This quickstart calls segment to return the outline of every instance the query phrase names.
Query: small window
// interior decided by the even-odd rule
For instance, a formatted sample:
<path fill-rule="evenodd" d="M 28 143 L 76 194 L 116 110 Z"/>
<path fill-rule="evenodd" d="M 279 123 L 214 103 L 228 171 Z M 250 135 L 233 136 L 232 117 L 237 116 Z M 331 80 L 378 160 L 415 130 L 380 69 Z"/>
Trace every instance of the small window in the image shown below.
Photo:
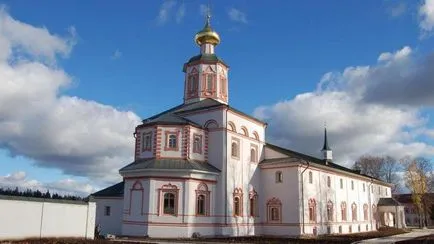
<path fill-rule="evenodd" d="M 201 154 L 202 152 L 202 135 L 194 135 L 193 144 L 193 153 L 196 153 Z"/>
<path fill-rule="evenodd" d="M 257 154 L 255 149 L 253 148 L 251 148 L 250 153 L 250 161 L 253 162 L 257 162 Z"/>
<path fill-rule="evenodd" d="M 207 74 L 206 77 L 207 81 L 206 85 L 207 83 L 206 91 L 208 92 L 212 92 L 213 90 L 213 76 L 215 75 L 211 74 Z"/>
<path fill-rule="evenodd" d="M 198 195 L 197 200 L 197 215 L 204 215 L 206 214 L 205 205 L 205 196 L 203 195 Z"/>
<path fill-rule="evenodd" d="M 331 187 L 331 177 L 329 176 L 327 176 L 327 187 Z"/>
<path fill-rule="evenodd" d="M 280 200 L 278 198 L 274 198 L 273 196 L 273 198 L 267 201 L 267 221 L 270 222 L 277 222 L 281 221 L 281 209 L 282 205 Z"/>
<path fill-rule="evenodd" d="M 148 133 L 143 133 L 142 137 L 143 143 L 143 149 L 141 150 L 146 151 L 151 151 L 152 149 L 152 132 L 146 132 Z"/>
<path fill-rule="evenodd" d="M 339 226 L 338 229 L 339 233 L 342 233 L 342 226 Z"/>
<path fill-rule="evenodd" d="M 340 188 L 343 189 L 343 179 L 341 177 L 340 182 Z"/>
<path fill-rule="evenodd" d="M 174 134 L 168 134 L 167 145 L 167 149 L 177 149 L 177 136 Z"/>
<path fill-rule="evenodd" d="M 111 214 L 111 207 L 109 206 L 105 206 L 104 209 L 104 215 L 106 216 L 110 216 Z"/>
<path fill-rule="evenodd" d="M 354 181 L 351 181 L 351 190 L 354 190 Z"/>
<path fill-rule="evenodd" d="M 363 192 L 365 192 L 365 183 L 363 183 Z"/>
<path fill-rule="evenodd" d="M 234 197 L 234 215 L 236 216 L 240 216 L 241 210 L 240 198 L 237 196 L 238 197 Z"/>
<path fill-rule="evenodd" d="M 271 220 L 274 221 L 278 221 L 280 219 L 279 215 L 279 211 L 277 207 L 272 207 L 271 210 Z"/>
<path fill-rule="evenodd" d="M 232 157 L 234 157 L 238 158 L 239 156 L 239 150 L 238 143 L 234 141 L 233 141 L 231 145 L 231 153 Z"/>
<path fill-rule="evenodd" d="M 165 193 L 164 196 L 163 214 L 175 215 L 175 194 L 171 193 Z"/>
<path fill-rule="evenodd" d="M 283 181 L 283 175 L 281 171 L 277 171 L 275 175 L 276 179 L 276 183 L 282 183 Z"/>
<path fill-rule="evenodd" d="M 309 171 L 309 183 L 312 184 L 313 182 L 313 175 L 311 171 Z"/>

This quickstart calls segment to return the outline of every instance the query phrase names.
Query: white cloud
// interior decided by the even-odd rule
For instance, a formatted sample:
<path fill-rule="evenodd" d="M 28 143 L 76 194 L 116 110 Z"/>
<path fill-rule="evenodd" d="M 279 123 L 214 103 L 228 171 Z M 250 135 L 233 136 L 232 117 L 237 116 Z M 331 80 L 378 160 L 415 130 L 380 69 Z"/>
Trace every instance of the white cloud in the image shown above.
<path fill-rule="evenodd" d="M 172 11 L 176 4 L 177 3 L 173 0 L 164 0 L 160 7 L 159 13 L 157 17 L 157 20 L 159 24 L 165 24 L 169 19 Z"/>
<path fill-rule="evenodd" d="M 112 60 L 116 60 L 122 57 L 122 52 L 117 49 L 118 50 L 114 50 L 116 51 L 112 54 L 111 58 Z"/>
<path fill-rule="evenodd" d="M 248 23 L 246 14 L 235 8 L 230 8 L 228 11 L 228 15 L 231 20 L 236 22 L 240 22 L 241 23 L 246 24 Z"/>
<path fill-rule="evenodd" d="M 62 38 L 48 32 L 46 28 L 36 27 L 23 23 L 12 18 L 3 8 L 0 12 L 1 25 L 0 32 L 0 85 L 0 148 L 8 150 L 12 156 L 20 155 L 33 159 L 39 167 L 59 168 L 65 174 L 88 177 L 98 183 L 117 182 L 119 178 L 118 169 L 132 160 L 132 149 L 134 145 L 134 139 L 132 135 L 134 128 L 140 121 L 139 117 L 131 111 L 121 111 L 113 107 L 96 102 L 75 97 L 63 95 L 61 92 L 69 87 L 73 79 L 63 70 L 55 65 L 49 65 L 55 63 L 59 55 L 66 56 L 71 52 L 73 44 L 70 37 Z M 72 36 L 76 36 L 75 29 L 71 29 Z"/>
<path fill-rule="evenodd" d="M 419 26 L 422 32 L 422 36 L 425 36 L 430 34 L 434 29 L 434 0 L 424 0 L 423 4 L 421 5 L 419 9 L 419 13 L 420 21 Z"/>
<path fill-rule="evenodd" d="M 388 9 L 388 13 L 389 13 L 391 17 L 397 17 L 401 16 L 406 12 L 407 8 L 407 6 L 405 2 L 401 2 L 393 6 Z"/>
<path fill-rule="evenodd" d="M 434 156 L 434 147 L 418 140 L 421 131 L 426 129 L 427 119 L 421 116 L 420 106 L 434 106 L 432 95 L 434 91 L 434 85 L 432 72 L 434 63 L 430 58 L 420 59 L 413 57 L 411 47 L 405 47 L 398 51 L 382 53 L 378 58 L 379 62 L 371 66 L 348 67 L 341 72 L 332 72 L 325 74 L 318 84 L 317 91 L 300 94 L 290 100 L 282 101 L 270 106 L 263 106 L 256 109 L 254 114 L 269 122 L 268 133 L 270 141 L 307 153 L 318 156 L 323 141 L 322 134 L 323 123 L 327 120 L 327 128 L 336 160 L 349 166 L 357 158 L 365 153 L 380 154 L 389 154 L 398 158 L 407 155 L 425 155 Z"/>
<path fill-rule="evenodd" d="M 185 5 L 186 4 L 181 4 L 178 9 L 176 15 L 176 21 L 177 23 L 181 23 L 183 18 L 184 18 L 186 10 Z"/>
<path fill-rule="evenodd" d="M 68 195 L 70 194 L 85 197 L 97 190 L 88 182 L 81 182 L 68 178 L 56 181 L 45 183 L 35 180 L 28 178 L 26 172 L 22 171 L 18 171 L 4 176 L 0 176 L 0 187 L 7 189 L 7 188 L 14 189 L 17 187 L 22 191 L 29 189 L 34 190 L 38 190 L 42 192 L 50 191 L 50 193 L 57 193 L 63 195 Z"/>

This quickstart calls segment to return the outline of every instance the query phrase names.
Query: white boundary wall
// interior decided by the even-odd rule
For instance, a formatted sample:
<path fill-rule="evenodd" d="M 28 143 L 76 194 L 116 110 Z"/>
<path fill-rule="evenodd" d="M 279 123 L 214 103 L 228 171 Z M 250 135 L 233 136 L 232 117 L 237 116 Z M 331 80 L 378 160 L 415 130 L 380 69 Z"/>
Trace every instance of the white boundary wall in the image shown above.
<path fill-rule="evenodd" d="M 0 240 L 11 239 L 41 238 L 52 237 L 69 237 L 94 239 L 95 217 L 95 202 L 74 201 L 66 200 L 42 199 L 26 197 L 6 196 L 0 195 Z"/>

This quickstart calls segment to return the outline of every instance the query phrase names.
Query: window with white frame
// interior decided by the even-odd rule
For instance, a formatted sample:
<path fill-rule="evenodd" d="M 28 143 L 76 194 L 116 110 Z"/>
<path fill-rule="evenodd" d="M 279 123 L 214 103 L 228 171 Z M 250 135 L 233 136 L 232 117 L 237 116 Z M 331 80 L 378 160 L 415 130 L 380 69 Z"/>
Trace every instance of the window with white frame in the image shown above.
<path fill-rule="evenodd" d="M 142 146 L 142 151 L 151 151 L 152 149 L 152 132 L 146 132 L 142 134 L 142 141 L 143 139 Z"/>

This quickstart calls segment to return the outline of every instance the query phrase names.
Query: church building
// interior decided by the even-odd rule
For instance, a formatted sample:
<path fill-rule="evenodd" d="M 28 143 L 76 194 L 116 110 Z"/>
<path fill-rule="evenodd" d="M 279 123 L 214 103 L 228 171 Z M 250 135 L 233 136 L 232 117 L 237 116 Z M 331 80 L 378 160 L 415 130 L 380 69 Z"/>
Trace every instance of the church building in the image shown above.
<path fill-rule="evenodd" d="M 266 123 L 236 109 L 229 105 L 229 66 L 215 54 L 215 48 L 220 42 L 220 36 L 211 28 L 209 15 L 204 28 L 195 35 L 195 42 L 200 48 L 200 53 L 190 58 L 183 66 L 184 80 L 183 103 L 146 119 L 134 130 L 135 144 L 134 162 L 118 170 L 124 181 L 92 194 L 97 204 L 96 222 L 103 232 L 117 235 L 173 238 L 199 236 L 241 236 L 258 235 L 291 236 L 362 232 L 375 230 L 382 225 L 401 227 L 405 225 L 403 207 L 392 205 L 391 185 L 340 165 L 334 162 L 325 129 L 322 149 L 322 158 L 317 158 L 271 144 L 266 142 Z"/>

